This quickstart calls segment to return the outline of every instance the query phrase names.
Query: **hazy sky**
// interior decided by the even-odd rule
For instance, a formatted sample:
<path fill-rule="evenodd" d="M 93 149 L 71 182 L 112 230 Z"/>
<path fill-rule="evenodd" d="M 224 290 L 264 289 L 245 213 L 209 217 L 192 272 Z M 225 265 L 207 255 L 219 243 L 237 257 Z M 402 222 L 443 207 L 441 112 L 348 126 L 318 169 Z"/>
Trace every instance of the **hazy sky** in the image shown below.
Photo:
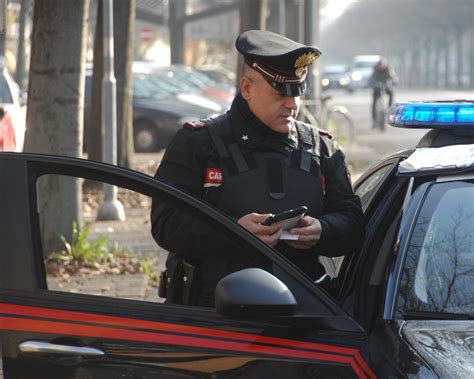
<path fill-rule="evenodd" d="M 333 19 L 336 18 L 342 14 L 348 5 L 350 3 L 355 0 L 329 0 L 328 5 L 325 7 L 321 9 L 320 13 L 321 17 L 326 21 L 324 22 L 329 22 Z"/>

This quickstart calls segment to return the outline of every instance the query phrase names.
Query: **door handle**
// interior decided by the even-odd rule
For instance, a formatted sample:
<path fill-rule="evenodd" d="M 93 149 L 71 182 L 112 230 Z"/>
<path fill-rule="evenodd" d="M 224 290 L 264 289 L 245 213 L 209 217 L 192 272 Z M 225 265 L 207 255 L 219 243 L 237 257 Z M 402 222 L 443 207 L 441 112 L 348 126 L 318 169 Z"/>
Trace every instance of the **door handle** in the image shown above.
<path fill-rule="evenodd" d="M 30 341 L 25 341 L 19 344 L 19 349 L 22 353 L 42 355 L 50 355 L 73 356 L 80 356 L 86 358 L 100 358 L 105 356 L 105 352 L 99 349 L 88 347 L 75 346 L 62 344 L 57 344 L 43 341 L 33 340 L 28 340 Z"/>

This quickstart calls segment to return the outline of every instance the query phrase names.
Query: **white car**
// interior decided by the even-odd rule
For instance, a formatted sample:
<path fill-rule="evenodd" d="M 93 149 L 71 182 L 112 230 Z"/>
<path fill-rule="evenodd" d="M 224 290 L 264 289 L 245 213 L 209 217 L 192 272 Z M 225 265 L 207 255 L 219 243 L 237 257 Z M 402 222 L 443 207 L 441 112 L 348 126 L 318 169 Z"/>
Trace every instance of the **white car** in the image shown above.
<path fill-rule="evenodd" d="M 5 67 L 1 67 L 0 84 L 0 111 L 1 115 L 0 120 L 0 150 L 5 151 L 14 151 L 19 152 L 23 151 L 24 139 L 26 127 L 26 108 L 22 100 L 19 87 L 8 72 Z"/>
<path fill-rule="evenodd" d="M 356 55 L 352 60 L 350 65 L 351 79 L 352 81 L 351 86 L 353 89 L 362 88 L 368 88 L 371 75 L 372 75 L 375 64 L 381 60 L 383 56 L 377 55 Z"/>

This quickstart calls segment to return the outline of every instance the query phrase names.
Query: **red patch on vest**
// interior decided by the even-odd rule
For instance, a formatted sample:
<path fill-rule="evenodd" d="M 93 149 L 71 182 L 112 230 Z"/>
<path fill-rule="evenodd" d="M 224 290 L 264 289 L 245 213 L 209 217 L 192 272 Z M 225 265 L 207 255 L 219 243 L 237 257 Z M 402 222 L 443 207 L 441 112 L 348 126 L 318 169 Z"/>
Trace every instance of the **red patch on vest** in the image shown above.
<path fill-rule="evenodd" d="M 217 187 L 223 184 L 222 171 L 218 168 L 206 168 L 204 183 L 204 188 L 211 187 Z"/>
<path fill-rule="evenodd" d="M 325 183 L 326 179 L 325 176 L 321 176 L 321 180 L 322 186 L 323 194 L 325 194 Z"/>
<path fill-rule="evenodd" d="M 186 126 L 192 129 L 201 129 L 206 127 L 207 126 L 204 122 L 200 121 L 187 121 L 186 123 L 185 121 L 185 126 Z"/>

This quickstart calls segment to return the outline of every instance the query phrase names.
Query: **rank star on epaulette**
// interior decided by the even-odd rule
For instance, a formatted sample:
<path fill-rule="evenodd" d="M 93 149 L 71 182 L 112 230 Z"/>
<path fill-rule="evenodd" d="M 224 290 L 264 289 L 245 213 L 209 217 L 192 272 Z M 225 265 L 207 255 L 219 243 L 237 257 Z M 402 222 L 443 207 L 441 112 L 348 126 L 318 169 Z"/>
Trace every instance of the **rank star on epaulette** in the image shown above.
<path fill-rule="evenodd" d="M 189 121 L 185 122 L 185 126 L 189 128 L 194 130 L 197 129 L 201 129 L 206 127 L 207 125 L 203 122 L 199 120 L 195 121 Z"/>

